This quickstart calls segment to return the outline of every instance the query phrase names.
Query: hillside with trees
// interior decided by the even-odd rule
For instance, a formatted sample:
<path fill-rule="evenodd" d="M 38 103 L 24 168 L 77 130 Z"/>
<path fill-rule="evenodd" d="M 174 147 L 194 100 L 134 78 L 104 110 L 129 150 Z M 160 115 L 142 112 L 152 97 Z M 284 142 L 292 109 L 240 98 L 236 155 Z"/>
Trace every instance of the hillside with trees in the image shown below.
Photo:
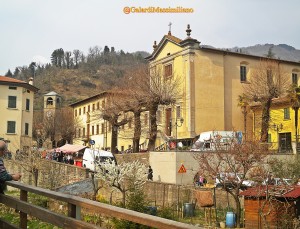
<path fill-rule="evenodd" d="M 266 44 L 260 45 L 262 44 L 257 44 L 257 45 L 245 47 L 234 47 L 229 49 L 229 51 L 238 52 L 253 55 L 267 57 L 291 61 L 299 62 L 300 60 L 300 50 L 298 50 L 291 46 L 284 44 L 280 44 L 276 45 L 272 44 Z"/>
<path fill-rule="evenodd" d="M 60 48 L 53 51 L 51 57 L 51 63 L 43 65 L 33 62 L 27 66 L 17 67 L 12 71 L 10 70 L 4 75 L 25 81 L 32 77 L 34 78 L 34 85 L 41 90 L 36 95 L 34 107 L 35 110 L 39 110 L 43 108 L 43 95 L 53 90 L 63 97 L 63 105 L 67 105 L 80 100 L 117 86 L 121 79 L 125 74 L 129 70 L 145 64 L 146 62 L 144 58 L 149 54 L 145 52 L 125 53 L 123 50 L 117 51 L 112 47 L 105 46 L 103 50 L 98 46 L 94 46 L 89 49 L 86 55 L 81 51 L 77 49 L 70 51 L 66 51 Z"/>
<path fill-rule="evenodd" d="M 76 49 L 72 51 L 67 51 L 62 48 L 56 49 L 51 54 L 51 63 L 43 65 L 33 62 L 27 66 L 17 67 L 13 70 L 9 69 L 5 75 L 11 77 L 26 81 L 32 76 L 34 79 L 34 85 L 40 89 L 36 95 L 34 107 L 38 110 L 42 109 L 43 103 L 43 95 L 51 91 L 55 91 L 62 96 L 64 106 L 77 101 L 110 89 L 118 85 L 125 74 L 131 70 L 137 68 L 146 63 L 144 58 L 150 54 L 142 51 L 131 53 L 126 53 L 122 50 L 116 51 L 114 47 L 104 46 L 104 50 L 100 46 L 89 47 L 86 55 L 80 50 Z M 271 44 L 265 44 L 246 47 L 236 47 L 228 49 L 223 49 L 229 51 L 286 60 L 295 61 L 300 61 L 300 51 L 288 45 L 282 44 L 277 45 Z"/>

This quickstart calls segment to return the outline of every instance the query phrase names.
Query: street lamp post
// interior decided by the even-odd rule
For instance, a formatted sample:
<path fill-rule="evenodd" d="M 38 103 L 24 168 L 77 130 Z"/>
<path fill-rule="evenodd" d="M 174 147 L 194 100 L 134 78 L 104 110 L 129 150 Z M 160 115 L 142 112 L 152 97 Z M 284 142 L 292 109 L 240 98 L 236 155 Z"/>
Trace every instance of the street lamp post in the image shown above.
<path fill-rule="evenodd" d="M 280 132 L 283 128 L 283 124 L 282 123 L 278 125 L 274 123 L 272 126 L 272 127 L 277 133 Z"/>
<path fill-rule="evenodd" d="M 176 149 L 175 147 L 176 151 L 177 153 L 178 144 L 177 135 L 178 131 L 177 133 L 177 128 L 182 126 L 184 121 L 184 120 L 182 117 L 178 120 L 177 118 L 175 123 L 176 131 Z M 179 120 L 179 124 L 178 122 Z"/>

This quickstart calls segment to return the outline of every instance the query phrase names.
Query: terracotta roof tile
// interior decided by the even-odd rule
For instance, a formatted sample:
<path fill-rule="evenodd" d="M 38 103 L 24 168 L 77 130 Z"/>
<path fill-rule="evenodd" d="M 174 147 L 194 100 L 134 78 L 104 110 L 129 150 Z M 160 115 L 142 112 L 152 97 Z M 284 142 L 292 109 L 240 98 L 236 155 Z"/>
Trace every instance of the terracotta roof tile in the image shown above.
<path fill-rule="evenodd" d="M 269 184 L 268 188 L 268 191 L 270 194 L 271 195 L 279 197 L 290 198 L 296 198 L 300 197 L 300 186 L 294 185 L 296 186 L 271 186 Z M 241 196 L 254 197 L 262 197 L 266 196 L 266 194 L 267 186 L 260 186 L 256 187 L 250 188 L 240 193 Z"/>
<path fill-rule="evenodd" d="M 15 85 L 23 87 L 28 89 L 34 92 L 37 92 L 39 89 L 32 85 L 27 82 L 20 80 L 9 77 L 4 76 L 0 76 L 0 85 Z"/>
<path fill-rule="evenodd" d="M 0 81 L 3 82 L 10 82 L 21 83 L 25 83 L 27 82 L 23 81 L 9 77 L 4 76 L 0 76 Z"/>
<path fill-rule="evenodd" d="M 176 37 L 172 35 L 165 35 L 165 38 L 169 39 L 170 40 L 171 40 L 176 43 L 180 43 L 182 40 L 181 39 Z"/>

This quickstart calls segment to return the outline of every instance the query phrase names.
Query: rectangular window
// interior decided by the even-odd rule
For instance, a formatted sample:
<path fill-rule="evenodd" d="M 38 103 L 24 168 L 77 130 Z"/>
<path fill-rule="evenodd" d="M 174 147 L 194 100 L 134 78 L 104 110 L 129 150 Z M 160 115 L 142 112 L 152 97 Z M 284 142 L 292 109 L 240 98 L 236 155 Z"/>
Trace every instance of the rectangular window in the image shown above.
<path fill-rule="evenodd" d="M 272 80 L 272 71 L 273 70 L 269 69 L 267 71 L 267 80 Z"/>
<path fill-rule="evenodd" d="M 9 90 L 17 90 L 17 87 L 15 86 L 9 86 Z"/>
<path fill-rule="evenodd" d="M 90 105 L 88 105 L 88 108 L 87 112 L 90 112 Z"/>
<path fill-rule="evenodd" d="M 128 123 L 128 128 L 131 129 L 132 127 L 132 120 L 129 120 Z"/>
<path fill-rule="evenodd" d="M 97 124 L 96 129 L 96 133 L 98 136 L 99 132 L 99 124 Z"/>
<path fill-rule="evenodd" d="M 75 109 L 75 117 L 77 117 L 77 109 Z"/>
<path fill-rule="evenodd" d="M 284 119 L 290 119 L 290 113 L 289 108 L 284 108 Z"/>
<path fill-rule="evenodd" d="M 144 117 L 144 125 L 146 125 L 147 127 L 148 123 L 148 114 L 145 114 Z"/>
<path fill-rule="evenodd" d="M 85 132 L 85 128 L 83 128 L 83 132 L 82 135 L 84 138 L 86 133 Z"/>
<path fill-rule="evenodd" d="M 247 81 L 246 72 L 246 66 L 240 66 L 240 81 L 242 82 L 246 82 Z"/>
<path fill-rule="evenodd" d="M 8 121 L 7 124 L 7 133 L 11 134 L 15 134 L 16 132 L 16 122 L 14 121 Z"/>
<path fill-rule="evenodd" d="M 94 135 L 94 126 L 92 126 L 92 135 Z"/>
<path fill-rule="evenodd" d="M 86 107 L 83 107 L 83 114 L 87 113 L 86 112 Z"/>
<path fill-rule="evenodd" d="M 172 72 L 172 64 L 167 64 L 169 65 L 165 65 L 164 68 L 164 76 L 168 78 L 169 77 L 171 77 L 173 73 Z"/>
<path fill-rule="evenodd" d="M 298 84 L 298 77 L 296 73 L 292 73 L 292 83 L 297 86 Z"/>
<path fill-rule="evenodd" d="M 101 126 L 101 134 L 104 134 L 104 123 L 102 123 Z"/>
<path fill-rule="evenodd" d="M 29 111 L 30 109 L 30 100 L 28 99 L 26 99 L 26 111 Z"/>
<path fill-rule="evenodd" d="M 181 107 L 180 106 L 176 106 L 176 115 L 177 119 L 181 118 L 181 108 L 180 110 Z"/>
<path fill-rule="evenodd" d="M 25 135 L 28 136 L 29 134 L 29 123 L 25 123 Z"/>
<path fill-rule="evenodd" d="M 8 108 L 16 108 L 16 104 L 17 98 L 16 96 L 8 96 Z"/>
<path fill-rule="evenodd" d="M 161 123 L 162 121 L 162 111 L 158 110 L 157 113 L 157 119 L 158 123 Z"/>
<path fill-rule="evenodd" d="M 95 104 L 92 104 L 92 111 L 96 110 L 95 109 Z"/>
<path fill-rule="evenodd" d="M 101 103 L 97 102 L 97 110 L 101 109 L 100 108 L 100 104 Z"/>
<path fill-rule="evenodd" d="M 81 108 L 79 108 L 79 115 L 81 115 Z"/>

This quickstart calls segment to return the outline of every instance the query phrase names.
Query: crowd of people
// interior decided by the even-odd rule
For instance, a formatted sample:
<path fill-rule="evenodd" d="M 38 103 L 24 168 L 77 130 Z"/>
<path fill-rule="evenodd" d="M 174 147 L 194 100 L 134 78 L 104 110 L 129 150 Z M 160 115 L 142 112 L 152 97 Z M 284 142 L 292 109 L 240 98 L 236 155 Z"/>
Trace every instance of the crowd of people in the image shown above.
<path fill-rule="evenodd" d="M 74 165 L 74 158 L 72 154 L 67 154 L 62 152 L 57 152 L 54 150 L 55 151 L 46 152 L 43 154 L 42 155 L 43 158 L 48 160 L 52 160 L 63 163 Z"/>

